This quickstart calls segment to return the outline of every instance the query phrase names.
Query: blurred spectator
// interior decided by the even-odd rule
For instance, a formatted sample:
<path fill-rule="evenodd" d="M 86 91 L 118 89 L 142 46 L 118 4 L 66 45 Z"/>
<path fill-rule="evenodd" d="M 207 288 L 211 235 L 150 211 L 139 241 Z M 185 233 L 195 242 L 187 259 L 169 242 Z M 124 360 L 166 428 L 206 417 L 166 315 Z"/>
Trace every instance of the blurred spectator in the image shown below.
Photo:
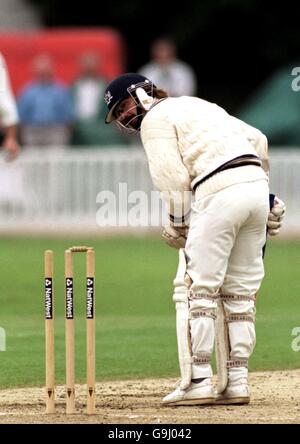
<path fill-rule="evenodd" d="M 19 146 L 17 138 L 17 132 L 18 116 L 16 104 L 11 89 L 9 77 L 5 61 L 3 57 L 0 52 L 0 120 L 1 128 L 3 132 L 3 136 L 1 145 L 9 154 L 9 158 L 13 158 L 16 157 L 19 151 Z"/>
<path fill-rule="evenodd" d="M 170 96 L 176 97 L 185 95 L 190 96 L 196 95 L 197 83 L 195 74 L 192 68 L 187 64 L 177 58 L 177 52 L 175 44 L 170 39 L 161 38 L 154 41 L 150 48 L 151 56 L 151 62 L 140 68 L 139 73 L 152 80 L 155 85 L 167 91 Z"/>
<path fill-rule="evenodd" d="M 97 54 L 93 53 L 86 53 L 80 58 L 79 65 L 79 73 L 78 78 L 73 85 L 73 94 L 75 109 L 75 118 L 79 120 L 86 120 L 98 117 L 100 113 L 103 102 L 102 98 L 105 90 L 106 83 L 99 73 L 99 60 Z"/>
<path fill-rule="evenodd" d="M 104 119 L 106 111 L 104 105 L 103 97 L 107 82 L 101 75 L 101 64 L 97 53 L 91 52 L 87 52 L 80 57 L 79 62 L 79 74 L 71 89 L 73 99 L 75 119 L 72 141 L 72 145 L 83 146 L 92 146 L 123 145 L 128 143 L 128 138 L 114 128 L 109 128 L 104 123 Z"/>
<path fill-rule="evenodd" d="M 293 89 L 293 81 L 296 77 L 292 75 L 292 70 L 294 66 L 299 66 L 299 64 L 284 66 L 274 72 L 264 83 L 246 102 L 237 114 L 237 117 L 258 128 L 267 136 L 270 145 L 293 146 L 300 146 L 300 92 Z"/>
<path fill-rule="evenodd" d="M 42 55 L 33 60 L 33 66 L 34 80 L 28 85 L 24 89 L 19 97 L 18 103 L 21 125 L 21 135 L 24 145 L 34 146 L 47 145 L 65 146 L 69 143 L 70 133 L 73 113 L 71 97 L 66 87 L 54 79 L 54 68 L 52 59 L 46 55 Z"/>

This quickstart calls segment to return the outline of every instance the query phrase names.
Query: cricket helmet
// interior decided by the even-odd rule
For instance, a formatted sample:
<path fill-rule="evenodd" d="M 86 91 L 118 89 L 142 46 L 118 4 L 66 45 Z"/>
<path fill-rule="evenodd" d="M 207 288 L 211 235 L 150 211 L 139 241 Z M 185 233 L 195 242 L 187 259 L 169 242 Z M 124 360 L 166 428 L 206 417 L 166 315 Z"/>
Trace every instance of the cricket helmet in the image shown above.
<path fill-rule="evenodd" d="M 139 88 L 147 89 L 145 91 L 152 91 L 155 86 L 149 79 L 142 75 L 134 73 L 126 73 L 116 78 L 110 82 L 105 91 L 104 99 L 108 108 L 108 112 L 105 119 L 105 123 L 109 123 L 115 120 L 114 112 L 118 104 L 123 100 L 130 96 L 132 96 L 136 102 L 137 101 L 135 91 Z"/>

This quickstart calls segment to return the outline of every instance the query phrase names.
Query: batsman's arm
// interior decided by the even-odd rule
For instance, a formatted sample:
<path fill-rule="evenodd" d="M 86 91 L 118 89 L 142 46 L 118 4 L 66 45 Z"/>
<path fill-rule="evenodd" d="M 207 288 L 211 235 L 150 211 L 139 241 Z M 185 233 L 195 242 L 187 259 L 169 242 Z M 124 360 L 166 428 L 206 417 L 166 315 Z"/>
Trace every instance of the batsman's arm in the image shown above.
<path fill-rule="evenodd" d="M 166 121 L 151 118 L 153 119 L 146 119 L 143 123 L 141 135 L 143 144 L 148 160 L 151 177 L 154 185 L 161 192 L 167 207 L 167 211 L 170 216 L 170 221 L 172 225 L 182 227 L 186 225 L 185 218 L 189 215 L 191 199 L 190 177 L 187 169 L 183 163 L 178 146 L 176 133 L 174 127 Z"/>

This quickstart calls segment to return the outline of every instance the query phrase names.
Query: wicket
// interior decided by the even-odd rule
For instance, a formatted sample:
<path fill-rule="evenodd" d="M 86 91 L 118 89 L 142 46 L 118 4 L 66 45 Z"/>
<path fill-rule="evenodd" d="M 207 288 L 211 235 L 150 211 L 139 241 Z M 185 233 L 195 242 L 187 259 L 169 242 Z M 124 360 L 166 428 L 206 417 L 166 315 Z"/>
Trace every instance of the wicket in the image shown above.
<path fill-rule="evenodd" d="M 86 410 L 87 414 L 91 414 L 95 413 L 95 293 L 94 289 L 95 271 L 95 253 L 93 247 L 79 246 L 69 248 L 65 252 L 65 338 L 66 360 L 66 413 L 71 414 L 75 413 L 75 351 L 74 328 L 74 304 L 73 281 L 74 274 L 73 267 L 73 253 L 86 253 L 86 352 L 87 395 L 87 403 Z M 54 293 L 53 280 L 54 276 L 53 257 L 53 250 L 46 250 L 44 255 L 45 277 L 45 338 L 46 382 L 46 413 L 55 413 L 55 361 L 54 356 L 55 352 L 54 335 Z"/>

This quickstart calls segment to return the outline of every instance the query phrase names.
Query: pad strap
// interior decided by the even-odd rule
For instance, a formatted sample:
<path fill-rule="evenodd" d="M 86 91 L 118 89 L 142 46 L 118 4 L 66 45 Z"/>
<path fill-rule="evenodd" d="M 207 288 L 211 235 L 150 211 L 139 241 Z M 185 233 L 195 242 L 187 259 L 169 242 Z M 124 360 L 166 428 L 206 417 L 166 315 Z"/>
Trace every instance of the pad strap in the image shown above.
<path fill-rule="evenodd" d="M 220 293 L 219 297 L 220 297 L 221 300 L 231 300 L 248 301 L 255 301 L 256 298 L 255 295 L 242 295 L 230 294 L 226 294 Z"/>
<path fill-rule="evenodd" d="M 200 353 L 192 356 L 192 361 L 194 365 L 199 365 L 210 364 L 211 362 L 211 354 L 209 353 Z"/>
<path fill-rule="evenodd" d="M 226 323 L 237 322 L 244 322 L 242 321 L 249 322 L 255 322 L 255 315 L 253 314 L 242 314 L 236 313 L 238 314 L 232 314 L 225 316 L 225 321 Z"/>
<path fill-rule="evenodd" d="M 200 317 L 202 317 L 211 318 L 215 320 L 216 318 L 215 310 L 191 310 L 190 313 L 190 318 L 191 320 L 196 319 Z"/>
<path fill-rule="evenodd" d="M 218 293 L 210 294 L 206 294 L 195 292 L 192 290 L 190 290 L 189 293 L 189 299 L 194 300 L 200 299 L 204 299 L 212 301 L 214 301 L 218 299 L 219 295 Z"/>
<path fill-rule="evenodd" d="M 227 369 L 233 368 L 234 367 L 248 367 L 248 359 L 246 358 L 233 358 L 235 359 L 228 360 L 226 365 Z"/>

